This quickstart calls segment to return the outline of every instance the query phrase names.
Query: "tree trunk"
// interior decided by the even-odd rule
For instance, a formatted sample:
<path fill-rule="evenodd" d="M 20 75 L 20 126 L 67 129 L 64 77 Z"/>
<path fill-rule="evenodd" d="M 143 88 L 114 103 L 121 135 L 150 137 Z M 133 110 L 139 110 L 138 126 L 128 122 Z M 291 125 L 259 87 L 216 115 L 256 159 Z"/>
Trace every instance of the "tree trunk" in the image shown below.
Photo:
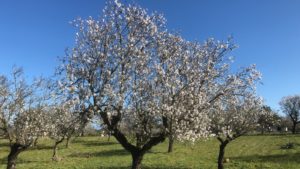
<path fill-rule="evenodd" d="M 71 137 L 67 137 L 66 144 L 66 148 L 69 148 L 69 144 Z"/>
<path fill-rule="evenodd" d="M 297 123 L 294 122 L 293 124 L 292 131 L 293 134 L 296 134 L 296 127 Z"/>
<path fill-rule="evenodd" d="M 26 149 L 25 147 L 17 143 L 15 143 L 11 145 L 10 148 L 10 152 L 8 156 L 7 165 L 7 169 L 15 169 L 16 167 L 16 161 L 19 154 L 20 153 Z"/>
<path fill-rule="evenodd" d="M 9 140 L 9 145 L 12 146 L 13 144 L 12 140 L 10 138 Z"/>
<path fill-rule="evenodd" d="M 53 159 L 57 157 L 57 149 L 58 143 L 56 142 L 53 148 L 53 153 L 52 157 Z"/>
<path fill-rule="evenodd" d="M 110 121 L 106 112 L 101 112 L 100 114 L 102 118 L 104 123 L 108 126 L 108 129 L 111 133 L 122 146 L 123 148 L 131 153 L 132 157 L 132 169 L 139 169 L 141 168 L 141 164 L 144 154 L 148 151 L 154 146 L 164 141 L 166 136 L 166 135 L 165 131 L 156 136 L 151 137 L 147 142 L 143 144 L 142 148 L 139 148 L 139 147 L 132 144 L 128 141 L 125 135 L 119 130 L 117 126 L 120 118 L 119 116 L 113 116 L 111 120 L 112 121 Z M 166 121 L 166 117 L 163 117 L 163 123 L 165 126 Z"/>
<path fill-rule="evenodd" d="M 130 169 L 141 169 L 142 160 L 144 155 L 144 153 L 138 152 L 134 152 L 136 153 L 132 153 L 132 168 Z"/>
<path fill-rule="evenodd" d="M 108 136 L 108 140 L 106 141 L 110 142 L 111 134 L 109 131 Z"/>
<path fill-rule="evenodd" d="M 33 145 L 34 147 L 37 146 L 38 142 L 38 136 L 34 141 Z"/>
<path fill-rule="evenodd" d="M 261 133 L 263 136 L 265 129 L 264 127 L 261 127 Z"/>
<path fill-rule="evenodd" d="M 58 159 L 57 152 L 57 147 L 62 141 L 63 143 L 64 138 L 63 138 L 60 140 L 55 142 L 53 149 L 53 151 L 52 160 L 56 161 Z"/>
<path fill-rule="evenodd" d="M 173 151 L 173 149 L 174 139 L 172 135 L 169 135 L 169 140 L 168 149 L 168 153 L 174 152 Z"/>
<path fill-rule="evenodd" d="M 218 162 L 218 169 L 224 169 L 224 164 L 223 163 L 225 151 L 225 148 L 228 143 L 226 140 L 224 143 L 223 141 L 220 145 L 219 151 Z"/>
<path fill-rule="evenodd" d="M 84 129 L 83 129 L 80 134 L 81 137 L 84 137 L 85 136 L 85 132 Z"/>
<path fill-rule="evenodd" d="M 171 118 L 169 120 L 167 124 L 168 124 L 167 126 L 169 130 L 168 139 L 169 137 L 168 152 L 169 153 L 171 153 L 173 150 L 174 137 L 173 134 L 173 119 L 171 115 Z"/>

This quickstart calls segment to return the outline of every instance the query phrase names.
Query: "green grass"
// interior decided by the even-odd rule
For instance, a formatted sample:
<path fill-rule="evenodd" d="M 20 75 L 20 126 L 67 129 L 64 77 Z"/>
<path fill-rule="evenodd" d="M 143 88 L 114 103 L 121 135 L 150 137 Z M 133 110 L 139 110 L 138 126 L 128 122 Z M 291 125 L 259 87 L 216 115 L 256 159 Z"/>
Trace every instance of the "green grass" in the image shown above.
<path fill-rule="evenodd" d="M 18 159 L 17 166 L 18 169 L 97 169 L 101 168 L 114 169 L 122 169 L 129 168 L 131 161 L 131 156 L 117 142 L 112 139 L 108 143 L 107 138 L 93 137 L 81 137 L 74 140 L 68 149 L 64 148 L 64 144 L 60 145 L 58 153 L 62 160 L 54 163 L 51 159 L 53 142 L 47 138 L 40 141 L 38 146 L 20 154 Z M 225 157 L 231 160 L 225 164 L 225 168 L 236 169 L 300 169 L 300 135 L 269 135 L 267 136 L 246 136 L 239 138 L 228 145 L 226 149 Z M 187 145 L 180 143 L 176 143 L 173 153 L 166 153 L 167 147 L 167 142 L 161 144 L 155 147 L 145 155 L 143 162 L 143 168 L 150 169 L 154 168 L 163 169 L 173 168 L 177 169 L 188 168 L 204 169 L 217 168 L 216 161 L 218 150 L 218 142 L 214 139 L 199 142 L 194 145 Z M 9 149 L 5 140 L 0 140 L 0 168 L 6 168 L 6 159 Z M 290 142 L 296 143 L 294 149 L 282 149 L 281 147 Z"/>

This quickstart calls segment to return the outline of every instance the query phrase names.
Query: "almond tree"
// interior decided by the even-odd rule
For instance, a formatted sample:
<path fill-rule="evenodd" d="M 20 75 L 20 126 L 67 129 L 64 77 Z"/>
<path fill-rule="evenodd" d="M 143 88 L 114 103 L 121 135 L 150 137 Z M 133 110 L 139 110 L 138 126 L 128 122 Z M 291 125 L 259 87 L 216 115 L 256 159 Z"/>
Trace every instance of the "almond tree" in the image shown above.
<path fill-rule="evenodd" d="M 125 6 L 117 2 L 110 1 L 104 11 L 104 16 L 98 21 L 91 19 L 85 20 L 80 20 L 75 23 L 79 27 L 79 31 L 77 35 L 76 45 L 64 60 L 64 65 L 61 70 L 67 74 L 67 88 L 70 88 L 73 94 L 81 100 L 81 107 L 88 109 L 92 108 L 94 113 L 96 112 L 101 116 L 102 120 L 115 138 L 119 141 L 124 148 L 132 154 L 133 161 L 132 168 L 139 168 L 144 154 L 155 145 L 165 140 L 166 132 L 166 118 L 161 110 L 161 102 L 162 98 L 160 90 L 162 84 L 157 82 L 157 67 L 155 66 L 157 61 L 157 52 L 158 41 L 162 40 L 159 35 L 163 33 L 164 18 L 159 14 L 148 15 L 145 10 L 137 6 Z M 125 124 L 133 130 L 135 140 L 128 139 L 120 127 Z"/>
<path fill-rule="evenodd" d="M 291 96 L 283 97 L 280 102 L 281 103 L 279 103 L 283 112 L 289 117 L 292 122 L 293 126 L 292 127 L 292 133 L 295 134 L 296 132 L 296 128 L 298 123 L 300 123 L 300 95 L 293 95 L 295 96 Z"/>
<path fill-rule="evenodd" d="M 45 131 L 44 125 L 45 127 L 46 116 L 43 114 L 44 110 L 47 106 L 46 102 L 48 99 L 44 92 L 44 80 L 40 79 L 35 81 L 31 84 L 26 83 L 23 77 L 23 73 L 22 69 L 18 68 L 14 68 L 11 78 L 4 76 L 0 76 L 0 127 L 3 132 L 5 136 L 9 141 L 10 145 L 10 152 L 8 156 L 7 167 L 9 169 L 14 169 L 16 166 L 16 162 L 18 155 L 22 152 L 26 150 L 32 145 L 33 141 Z"/>
<path fill-rule="evenodd" d="M 159 62 L 156 64 L 158 68 L 158 74 L 159 82 L 163 84 L 160 91 L 163 95 L 162 104 L 162 109 L 167 119 L 167 127 L 169 142 L 168 152 L 172 151 L 174 139 L 194 141 L 208 135 L 208 126 L 209 121 L 207 117 L 208 112 L 213 105 L 219 100 L 236 94 L 236 91 L 244 91 L 251 87 L 260 74 L 256 70 L 254 65 L 234 73 L 230 72 L 230 65 L 233 59 L 227 56 L 229 52 L 233 50 L 236 46 L 230 37 L 227 41 L 218 41 L 211 38 L 207 40 L 202 44 L 186 41 L 179 36 L 172 35 L 168 34 L 168 36 L 164 36 L 164 41 L 159 47 Z M 198 119 L 194 121 L 190 119 Z"/>
<path fill-rule="evenodd" d="M 261 78 L 261 74 L 256 70 L 254 65 L 244 69 L 234 75 L 227 75 L 227 84 L 229 81 L 231 87 L 227 87 L 226 91 L 230 90 L 228 94 L 222 95 L 223 97 L 216 101 L 209 111 L 209 115 L 211 120 L 210 130 L 216 137 L 220 143 L 220 147 L 218 159 L 218 169 L 224 169 L 223 162 L 226 147 L 228 143 L 237 138 L 248 133 L 253 130 L 259 125 L 258 123 L 259 117 L 265 112 L 262 109 L 262 99 L 255 95 L 256 85 Z M 213 91 L 217 91 L 214 88 Z"/>
<path fill-rule="evenodd" d="M 49 123 L 48 134 L 50 138 L 52 138 L 54 141 L 52 160 L 57 161 L 59 161 L 59 157 L 57 155 L 57 151 L 58 145 L 64 141 L 66 139 L 70 139 L 70 138 L 79 128 L 79 120 L 75 113 L 74 113 L 70 107 L 72 106 L 72 103 L 67 103 L 59 107 L 50 108 L 52 110 L 48 112 L 49 118 L 48 117 Z"/>
<path fill-rule="evenodd" d="M 50 138 L 54 140 L 52 160 L 59 161 L 59 158 L 57 154 L 58 145 L 62 143 L 66 138 L 67 142 L 67 146 L 71 137 L 75 134 L 80 132 L 82 125 L 81 120 L 82 116 L 79 110 L 81 108 L 76 105 L 79 105 L 79 101 L 76 97 L 72 97 L 72 93 L 68 90 L 64 91 L 64 86 L 61 81 L 60 81 L 56 80 L 52 80 L 49 84 L 49 89 L 51 97 L 51 102 L 45 111 L 45 113 L 47 116 L 47 134 Z"/>
<path fill-rule="evenodd" d="M 81 107 L 88 109 L 86 112 L 98 113 L 107 127 L 124 148 L 132 154 L 133 161 L 132 168 L 139 168 L 144 154 L 155 145 L 165 140 L 165 117 L 158 113 L 157 105 L 160 99 L 156 91 L 157 85 L 153 81 L 155 70 L 155 66 L 153 58 L 156 51 L 158 33 L 163 28 L 164 18 L 159 14 L 148 15 L 145 10 L 137 6 L 125 6 L 117 2 L 109 1 L 104 11 L 104 16 L 97 21 L 91 18 L 87 20 L 80 20 L 75 23 L 80 29 L 76 37 L 76 45 L 64 60 L 64 65 L 61 70 L 67 74 L 67 86 L 73 94 L 81 100 Z M 137 126 L 134 131 L 136 140 L 129 140 L 121 130 L 119 126 L 126 122 L 130 122 L 129 124 L 133 126 Z M 91 107 L 94 111 L 88 111 Z"/>
<path fill-rule="evenodd" d="M 262 108 L 262 103 L 261 99 L 256 96 L 251 92 L 249 93 L 244 93 L 241 95 L 235 95 L 225 99 L 226 100 L 220 100 L 218 104 L 211 110 L 211 130 L 212 132 L 220 142 L 220 147 L 218 159 L 218 169 L 224 169 L 223 163 L 225 151 L 226 146 L 232 141 L 239 137 L 244 135 L 251 131 L 253 131 L 258 125 L 259 116 L 263 113 Z"/>
<path fill-rule="evenodd" d="M 186 140 L 193 141 L 209 135 L 209 124 L 208 111 L 215 102 L 224 97 L 231 94 L 235 88 L 244 88 L 244 83 L 240 83 L 241 79 L 247 79 L 248 75 L 255 72 L 253 67 L 247 69 L 237 75 L 229 75 L 229 60 L 226 55 L 234 46 L 230 41 L 221 42 L 210 39 L 202 44 L 195 42 L 189 42 L 177 35 L 169 33 L 165 28 L 165 19 L 157 13 L 149 14 L 143 9 L 135 5 L 125 5 L 115 1 L 109 1 L 104 10 L 103 16 L 96 20 L 92 18 L 86 20 L 78 19 L 73 24 L 78 28 L 75 45 L 62 60 L 62 65 L 58 70 L 62 78 L 61 82 L 72 97 L 79 101 L 77 106 L 81 108 L 81 115 L 88 117 L 94 114 L 99 115 L 106 127 L 116 139 L 132 156 L 132 169 L 141 168 L 141 162 L 146 152 L 156 145 L 164 141 L 167 136 L 175 136 L 180 140 Z"/>
<path fill-rule="evenodd" d="M 262 133 L 263 135 L 266 130 L 270 131 L 272 127 L 278 126 L 280 121 L 280 117 L 271 109 L 271 107 L 264 105 L 262 108 L 263 113 L 261 114 L 260 114 L 258 122 L 260 131 L 261 131 L 261 135 Z"/>

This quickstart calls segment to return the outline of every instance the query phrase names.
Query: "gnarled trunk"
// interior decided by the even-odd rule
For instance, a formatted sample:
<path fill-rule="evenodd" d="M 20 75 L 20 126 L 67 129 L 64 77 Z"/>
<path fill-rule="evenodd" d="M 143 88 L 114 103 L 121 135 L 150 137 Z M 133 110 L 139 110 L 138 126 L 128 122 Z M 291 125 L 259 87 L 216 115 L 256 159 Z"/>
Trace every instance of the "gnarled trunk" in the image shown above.
<path fill-rule="evenodd" d="M 34 147 L 37 146 L 38 142 L 38 138 L 39 140 L 38 136 L 34 141 L 33 145 Z"/>
<path fill-rule="evenodd" d="M 172 116 L 171 116 L 166 123 L 166 127 L 167 126 L 169 131 L 168 136 L 169 141 L 168 148 L 168 153 L 171 153 L 173 150 L 174 136 L 173 132 L 174 134 L 173 129 L 173 120 Z"/>
<path fill-rule="evenodd" d="M 7 159 L 7 169 L 15 169 L 16 167 L 16 161 L 19 154 L 27 148 L 27 147 L 24 146 L 20 144 L 16 143 L 15 143 L 11 145 L 10 148 L 10 152 Z"/>
<path fill-rule="evenodd" d="M 265 132 L 265 127 L 263 125 L 261 128 L 261 134 L 263 135 Z"/>
<path fill-rule="evenodd" d="M 66 144 L 66 148 L 69 148 L 69 144 L 71 137 L 67 137 Z"/>
<path fill-rule="evenodd" d="M 137 152 L 132 152 L 132 168 L 130 169 L 141 169 L 142 160 L 144 155 L 144 153 L 139 151 Z"/>
<path fill-rule="evenodd" d="M 113 135 L 125 149 L 131 153 L 132 157 L 132 169 L 141 169 L 141 168 L 143 157 L 147 151 L 148 151 L 154 146 L 164 141 L 165 139 L 165 134 L 162 134 L 158 136 L 154 137 L 151 138 L 148 142 L 143 144 L 139 144 L 135 146 L 129 143 L 126 138 L 124 134 L 122 134 L 119 130 L 115 129 L 115 130 L 113 133 Z"/>
<path fill-rule="evenodd" d="M 171 135 L 169 135 L 169 140 L 168 149 L 168 153 L 174 152 L 173 151 L 174 137 Z"/>
<path fill-rule="evenodd" d="M 105 112 L 100 113 L 100 114 L 104 122 L 108 127 L 108 129 L 111 133 L 122 146 L 123 148 L 131 153 L 132 157 L 132 169 L 140 169 L 144 154 L 148 151 L 154 146 L 164 141 L 166 136 L 166 135 L 165 131 L 156 136 L 151 137 L 146 143 L 140 144 L 137 141 L 137 145 L 134 145 L 129 142 L 126 137 L 125 134 L 120 131 L 117 126 L 120 118 L 119 116 L 113 116 L 110 122 L 110 120 L 109 120 L 106 112 Z M 166 120 L 166 118 L 163 118 L 163 122 L 165 126 Z"/>
<path fill-rule="evenodd" d="M 53 151 L 52 160 L 56 161 L 58 159 L 57 152 L 57 146 L 61 143 L 63 142 L 64 138 L 64 137 L 60 140 L 56 141 L 53 147 Z"/>
<path fill-rule="evenodd" d="M 110 142 L 111 134 L 111 132 L 109 132 L 108 135 L 108 140 L 106 141 Z"/>
<path fill-rule="evenodd" d="M 224 169 L 224 165 L 223 161 L 224 161 L 225 148 L 228 143 L 227 139 L 226 141 L 222 142 L 221 143 L 219 149 L 218 164 L 218 169 Z"/>
<path fill-rule="evenodd" d="M 55 157 L 56 159 L 57 155 L 57 145 L 59 145 L 55 143 L 54 147 L 53 148 L 53 156 L 52 154 L 53 161 Z"/>
<path fill-rule="evenodd" d="M 85 132 L 83 128 L 81 132 L 80 131 L 80 136 L 83 137 L 85 136 Z"/>
<path fill-rule="evenodd" d="M 297 122 L 293 122 L 292 133 L 295 134 L 296 134 L 296 130 Z"/>

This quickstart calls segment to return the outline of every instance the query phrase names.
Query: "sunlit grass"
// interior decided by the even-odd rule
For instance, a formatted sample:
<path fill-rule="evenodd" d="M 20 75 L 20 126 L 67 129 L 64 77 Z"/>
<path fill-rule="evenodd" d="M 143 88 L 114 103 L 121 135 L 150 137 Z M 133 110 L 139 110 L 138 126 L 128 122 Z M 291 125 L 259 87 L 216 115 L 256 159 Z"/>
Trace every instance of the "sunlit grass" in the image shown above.
<path fill-rule="evenodd" d="M 65 148 L 64 144 L 60 145 L 58 153 L 62 160 L 54 163 L 51 159 L 53 142 L 48 139 L 41 139 L 38 146 L 20 154 L 17 164 L 17 168 L 22 169 L 95 169 L 103 168 L 116 169 L 129 168 L 131 161 L 131 157 L 116 141 L 112 139 L 108 143 L 107 138 L 93 137 L 82 137 L 74 139 L 69 148 Z M 271 135 L 267 136 L 246 136 L 239 138 L 228 145 L 226 152 L 225 157 L 229 158 L 229 162 L 225 164 L 225 168 L 236 169 L 263 169 L 267 168 L 274 169 L 296 169 L 300 168 L 300 136 L 286 135 Z M 167 149 L 167 142 L 161 144 L 155 147 L 145 155 L 143 162 L 143 167 L 148 169 L 157 168 L 161 169 L 174 168 L 180 169 L 185 168 L 207 169 L 216 168 L 216 161 L 218 150 L 218 142 L 215 139 L 199 142 L 194 145 L 188 145 L 180 143 L 176 143 L 173 153 L 166 153 Z M 9 149 L 5 140 L 0 140 L 0 168 L 6 168 L 6 159 Z M 290 142 L 294 143 L 295 147 L 292 149 L 282 149 L 281 146 Z"/>

